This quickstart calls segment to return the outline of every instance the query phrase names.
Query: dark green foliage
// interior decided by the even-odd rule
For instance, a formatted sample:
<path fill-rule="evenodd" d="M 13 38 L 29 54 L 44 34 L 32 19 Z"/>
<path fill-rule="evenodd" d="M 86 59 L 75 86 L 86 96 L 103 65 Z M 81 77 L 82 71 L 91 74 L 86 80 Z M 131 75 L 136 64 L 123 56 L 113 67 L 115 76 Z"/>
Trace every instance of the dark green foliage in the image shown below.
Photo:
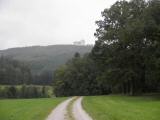
<path fill-rule="evenodd" d="M 103 10 L 105 11 L 101 13 L 105 20 L 97 21 L 98 29 L 95 35 L 98 39 L 92 51 L 92 55 L 98 66 L 101 71 L 100 80 L 103 81 L 105 80 L 106 84 L 110 86 L 112 92 L 117 92 L 121 93 L 134 95 L 135 94 L 139 94 L 145 92 L 154 92 L 158 91 L 158 86 L 160 86 L 159 77 L 159 71 L 157 62 L 158 62 L 160 57 L 159 54 L 159 50 L 160 43 L 159 45 L 160 33 L 160 22 L 159 18 L 160 14 L 160 2 L 157 0 L 152 0 L 148 1 L 142 0 L 133 0 L 129 2 L 123 1 L 117 2 L 109 9 Z"/>
<path fill-rule="evenodd" d="M 9 87 L 7 87 L 6 90 L 6 96 L 9 98 L 16 98 L 17 96 L 17 89 L 13 86 Z"/>
<path fill-rule="evenodd" d="M 111 93 L 120 93 L 133 95 L 140 94 L 148 92 L 160 92 L 160 27 L 160 0 L 152 0 L 148 1 L 142 0 L 132 0 L 129 2 L 125 1 L 118 1 L 108 9 L 106 9 L 101 13 L 104 19 L 96 22 L 98 26 L 95 35 L 98 40 L 97 40 L 93 49 L 89 56 L 81 57 L 77 52 L 74 57 L 74 58 L 65 65 L 59 68 L 55 73 L 55 92 L 57 96 L 84 95 L 106 94 Z"/>
<path fill-rule="evenodd" d="M 71 59 L 75 52 L 78 52 L 83 55 L 84 54 L 90 52 L 93 46 L 85 46 L 67 45 L 54 45 L 50 46 L 38 46 L 19 48 L 14 48 L 0 51 L 0 57 L 1 55 L 6 56 L 8 56 L 13 59 L 23 62 L 27 63 L 28 66 L 26 67 L 29 67 L 33 76 L 31 77 L 33 78 L 31 83 L 33 84 L 40 85 L 51 85 L 53 82 L 53 73 L 60 65 L 65 64 L 66 61 L 67 63 L 67 60 Z M 9 72 L 10 73 L 12 74 L 12 73 L 11 69 L 7 74 L 10 76 Z M 18 80 L 20 83 L 20 84 L 22 83 Z M 5 83 L 3 84 L 7 84 L 9 83 Z M 26 76 L 28 75 L 26 74 L 25 74 Z M 28 79 L 25 77 L 24 77 L 24 78 Z M 6 74 L 5 76 L 7 77 Z M 6 79 L 5 82 L 7 81 Z M 1 74 L 0 76 L 1 78 Z"/>
<path fill-rule="evenodd" d="M 40 74 L 34 75 L 33 76 L 32 84 L 39 85 L 52 85 L 53 83 L 53 72 L 49 71 L 45 71 Z"/>
<path fill-rule="evenodd" d="M 47 91 L 45 86 L 43 86 L 42 89 L 42 97 L 48 97 Z"/>
<path fill-rule="evenodd" d="M 2 88 L 0 88 L 0 98 L 42 98 L 49 97 L 49 94 L 47 88 L 45 86 L 41 87 L 32 85 L 27 85 L 27 86 L 25 85 L 20 86 L 22 87 L 10 86 L 6 86 L 5 88 L 5 86 Z"/>
<path fill-rule="evenodd" d="M 12 85 L 23 84 L 30 84 L 32 80 L 32 76 L 30 70 L 27 65 L 21 62 L 19 62 L 15 60 L 11 59 L 7 57 L 1 56 L 0 59 L 0 84 L 8 84 Z"/>
<path fill-rule="evenodd" d="M 21 61 L 27 62 L 30 66 L 31 70 L 32 70 L 33 74 L 38 74 L 42 73 L 46 71 L 51 71 L 53 74 L 53 71 L 57 69 L 57 67 L 63 64 L 69 60 L 70 59 L 71 59 L 75 52 L 79 52 L 80 54 L 84 54 L 90 52 L 93 46 L 87 45 L 89 46 L 85 46 L 67 45 L 52 45 L 48 46 L 38 46 L 19 48 L 14 48 L 0 51 L 0 55 L 7 56 L 9 56 L 13 58 L 14 59 Z"/>
<path fill-rule="evenodd" d="M 6 56 L 11 56 L 13 59 L 22 60 L 30 63 L 30 67 L 34 75 L 31 83 L 32 77 L 30 71 L 26 65 L 18 63 L 17 61 L 12 60 L 1 57 L 0 62 L 0 80 L 1 84 L 41 84 L 46 85 L 51 84 L 53 79 L 54 87 L 54 91 L 57 96 L 89 95 L 115 93 L 120 93 L 134 95 L 150 92 L 160 92 L 160 0 L 133 0 L 129 1 L 122 0 L 124 1 L 118 1 L 108 9 L 105 9 L 102 13 L 103 20 L 97 21 L 98 28 L 95 34 L 97 40 L 94 47 L 89 55 L 84 55 L 84 53 L 89 52 L 92 46 L 78 46 L 70 45 L 39 47 L 19 48 L 0 51 L 0 53 Z M 45 95 L 45 88 L 43 88 L 40 95 L 39 92 L 36 88 L 23 86 L 21 92 L 21 96 L 29 98 L 43 96 Z M 13 88 L 8 89 L 6 93 L 0 93 L 14 97 L 19 92 Z M 69 60 L 66 64 L 60 67 L 59 66 L 67 61 Z M 54 77 L 52 74 L 55 70 Z M 74 54 L 74 58 L 70 59 Z"/>
<path fill-rule="evenodd" d="M 99 84 L 98 83 L 95 78 L 96 78 L 97 73 L 97 69 L 92 59 L 87 55 L 83 56 L 85 57 L 80 57 L 79 53 L 76 53 L 73 59 L 69 61 L 64 65 L 57 69 L 54 76 L 54 91 L 57 97 L 58 96 L 66 96 L 83 95 L 89 95 L 100 94 L 101 91 L 99 90 L 101 89 Z"/>

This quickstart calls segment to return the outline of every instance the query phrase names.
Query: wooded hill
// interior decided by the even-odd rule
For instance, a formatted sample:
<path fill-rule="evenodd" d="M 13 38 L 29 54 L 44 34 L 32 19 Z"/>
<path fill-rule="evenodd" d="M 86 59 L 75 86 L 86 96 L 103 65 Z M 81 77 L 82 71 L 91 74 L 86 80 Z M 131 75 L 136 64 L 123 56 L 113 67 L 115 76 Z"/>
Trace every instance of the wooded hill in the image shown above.
<path fill-rule="evenodd" d="M 84 54 L 90 52 L 93 46 L 90 45 L 86 46 L 67 45 L 51 45 L 49 46 L 34 46 L 30 47 L 14 48 L 9 49 L 0 51 L 0 55 L 7 56 L 8 56 L 16 60 L 25 62 L 29 64 L 31 69 L 32 73 L 36 74 L 40 74 L 47 71 L 54 71 L 58 66 L 63 64 L 67 61 L 72 58 L 75 52 L 79 52 L 80 54 Z"/>
<path fill-rule="evenodd" d="M 86 53 L 90 52 L 93 46 L 90 45 L 86 46 L 68 45 L 53 45 L 49 46 L 34 46 L 30 47 L 14 48 L 9 49 L 0 51 L 0 55 L 4 57 L 6 59 L 10 61 L 12 67 L 13 66 L 14 66 L 12 61 L 16 60 L 17 63 L 21 62 L 25 64 L 26 67 L 27 65 L 27 69 L 30 69 L 31 77 L 30 82 L 28 83 L 24 82 L 22 83 L 29 84 L 47 85 L 51 85 L 53 80 L 53 74 L 56 69 L 61 65 L 65 64 L 68 60 L 72 58 L 75 52 L 79 52 L 82 55 Z M 4 84 L 11 84 L 9 83 L 16 84 L 20 84 L 22 80 L 19 81 L 19 78 L 16 77 L 16 82 L 13 83 L 14 80 L 8 82 L 4 79 L 0 81 Z M 4 63 L 5 68 L 8 68 L 8 63 L 6 63 L 5 65 Z M 6 75 L 8 74 L 8 71 L 5 71 Z M 7 76 L 12 78 L 10 79 L 13 79 L 13 77 L 9 76 Z M 16 72 L 16 74 L 20 74 L 18 73 Z M 2 77 L 5 78 L 5 76 Z M 9 59 L 14 59 L 12 60 Z"/>

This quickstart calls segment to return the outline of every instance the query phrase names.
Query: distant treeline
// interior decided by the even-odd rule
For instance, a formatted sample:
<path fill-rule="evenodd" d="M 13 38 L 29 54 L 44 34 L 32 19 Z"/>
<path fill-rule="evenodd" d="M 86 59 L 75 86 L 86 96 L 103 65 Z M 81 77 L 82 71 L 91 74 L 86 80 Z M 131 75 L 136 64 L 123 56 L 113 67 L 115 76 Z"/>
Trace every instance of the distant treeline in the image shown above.
<path fill-rule="evenodd" d="M 10 85 L 25 84 L 45 85 L 52 85 L 53 81 L 53 73 L 60 65 L 64 64 L 70 59 L 71 59 L 75 52 L 77 52 L 77 51 L 83 55 L 84 54 L 90 52 L 93 46 L 88 46 L 66 45 L 53 45 L 49 46 L 36 46 L 20 48 L 15 48 L 4 50 L 0 50 L 0 84 Z"/>
<path fill-rule="evenodd" d="M 79 52 L 80 54 L 84 54 L 90 52 L 93 46 L 91 45 L 82 46 L 72 45 L 50 45 L 48 46 L 35 46 L 16 48 L 12 48 L 4 50 L 0 50 L 0 57 L 1 55 L 6 56 L 8 56 L 14 59 L 15 60 L 21 61 L 27 63 L 29 68 L 30 68 L 33 75 L 47 74 L 45 73 L 47 72 L 52 72 L 53 75 L 53 71 L 57 69 L 60 65 L 65 64 L 68 60 L 72 58 L 75 52 Z"/>
<path fill-rule="evenodd" d="M 23 83 L 29 84 L 31 83 L 32 77 L 30 70 L 26 64 L 19 62 L 15 60 L 8 58 L 10 57 L 5 57 L 1 56 L 0 59 L 0 84 L 9 84 L 13 85 L 16 84 L 14 85 L 19 84 L 25 84 Z"/>
<path fill-rule="evenodd" d="M 39 98 L 50 97 L 48 88 L 44 86 L 43 87 L 31 85 L 23 85 L 21 86 L 0 86 L 0 98 Z"/>
<path fill-rule="evenodd" d="M 53 73 L 49 71 L 42 72 L 41 74 L 34 74 L 32 73 L 30 68 L 29 65 L 23 62 L 20 62 L 9 57 L 7 57 L 1 56 L 0 59 L 0 84 L 3 85 L 16 85 L 25 84 L 30 85 L 28 84 L 45 85 L 51 85 L 53 80 Z"/>
<path fill-rule="evenodd" d="M 20 62 L 16 60 L 14 60 L 9 57 L 0 56 L 0 98 L 34 98 L 45 97 L 49 97 L 49 95 L 46 87 L 45 86 L 41 87 L 35 86 L 36 85 L 47 85 L 52 83 L 51 75 L 53 75 L 49 72 L 47 72 L 37 75 L 33 75 L 29 67 L 26 63 Z M 16 87 L 16 85 L 19 85 L 19 87 Z M 34 85 L 32 85 L 33 83 Z"/>
<path fill-rule="evenodd" d="M 55 94 L 58 96 L 86 95 L 93 95 L 115 93 L 121 93 L 125 94 L 134 95 L 151 92 L 160 92 L 160 0 L 134 0 L 128 1 L 123 1 L 118 1 L 108 9 L 106 9 L 101 13 L 104 19 L 96 22 L 98 26 L 95 35 L 98 39 L 95 44 L 95 45 L 90 54 L 83 57 L 76 53 L 73 59 L 67 62 L 66 65 L 62 66 L 55 72 L 54 79 Z"/>

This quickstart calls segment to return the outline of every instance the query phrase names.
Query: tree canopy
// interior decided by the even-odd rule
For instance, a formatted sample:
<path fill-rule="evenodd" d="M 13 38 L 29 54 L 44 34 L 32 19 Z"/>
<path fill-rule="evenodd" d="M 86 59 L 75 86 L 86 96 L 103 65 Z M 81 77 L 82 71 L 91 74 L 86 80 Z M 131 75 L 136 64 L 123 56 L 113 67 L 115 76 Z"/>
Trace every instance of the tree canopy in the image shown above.
<path fill-rule="evenodd" d="M 30 70 L 28 66 L 27 65 L 27 64 L 20 62 L 16 60 L 14 60 L 8 57 L 1 56 L 0 59 L 0 84 L 4 84 L 7 85 L 7 84 L 11 85 L 26 84 L 31 84 L 32 80 L 32 75 Z"/>
<path fill-rule="evenodd" d="M 99 28 L 96 31 L 95 35 L 98 39 L 92 51 L 93 56 L 96 61 L 99 65 L 102 70 L 102 74 L 106 76 L 106 81 L 108 81 L 113 91 L 117 89 L 119 91 L 130 94 L 141 93 L 149 90 L 150 89 L 156 89 L 159 84 L 159 64 L 155 64 L 159 62 L 159 52 L 158 54 L 159 49 L 160 27 L 159 14 L 160 16 L 160 2 L 156 0 L 152 0 L 147 2 L 144 0 L 133 0 L 129 2 L 123 1 L 116 2 L 110 9 L 103 10 L 102 15 L 105 19 L 96 22 Z"/>
<path fill-rule="evenodd" d="M 160 35 L 160 0 L 151 0 L 147 1 L 143 0 L 133 0 L 129 1 L 122 0 L 124 1 L 118 1 L 114 4 L 109 9 L 105 9 L 102 13 L 103 20 L 95 21 L 98 26 L 95 35 L 97 40 L 93 49 L 89 56 L 81 58 L 76 56 L 64 66 L 63 66 L 56 71 L 55 76 L 56 81 L 55 84 L 55 89 L 58 95 L 82 95 L 96 94 L 121 93 L 133 95 L 148 92 L 155 92 L 159 91 L 160 87 Z M 86 62 L 86 58 L 90 60 Z M 94 87 L 90 87 L 94 84 Z"/>

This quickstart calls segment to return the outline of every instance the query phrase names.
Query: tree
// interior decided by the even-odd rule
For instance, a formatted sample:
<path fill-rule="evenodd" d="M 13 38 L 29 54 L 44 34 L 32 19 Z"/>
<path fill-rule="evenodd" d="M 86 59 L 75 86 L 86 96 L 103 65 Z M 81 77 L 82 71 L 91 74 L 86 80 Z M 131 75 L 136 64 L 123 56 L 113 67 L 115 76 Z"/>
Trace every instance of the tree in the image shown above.
<path fill-rule="evenodd" d="M 93 61 L 90 57 L 90 55 L 86 55 L 83 57 L 82 57 L 75 55 L 73 59 L 69 60 L 66 64 L 57 69 L 54 75 L 54 91 L 57 97 L 58 96 L 66 96 L 83 95 L 88 95 L 101 94 L 100 86 L 97 81 L 96 79 L 97 71 L 96 66 Z"/>
<path fill-rule="evenodd" d="M 29 68 L 26 64 L 23 63 L 12 59 L 13 58 L 1 56 L 0 59 L 0 84 L 11 85 L 27 84 L 30 84 L 32 80 L 32 76 L 31 72 Z"/>
<path fill-rule="evenodd" d="M 124 1 L 118 1 L 108 9 L 106 9 L 101 13 L 104 19 L 96 22 L 98 26 L 95 35 L 97 38 L 95 45 L 90 54 L 81 57 L 77 52 L 72 59 L 68 61 L 65 65 L 57 69 L 54 75 L 54 82 L 55 94 L 58 96 L 87 95 L 95 95 L 99 94 L 120 93 L 134 95 L 141 94 L 147 92 L 158 92 L 160 84 L 159 80 L 160 76 L 159 72 L 160 64 L 160 46 L 159 42 L 160 36 L 160 17 L 159 19 L 160 11 L 160 2 L 157 0 L 152 0 L 148 1 L 142 0 L 131 0 L 130 2 Z"/>
<path fill-rule="evenodd" d="M 13 86 L 6 88 L 7 92 L 6 90 L 7 94 L 6 92 L 8 98 L 17 98 L 17 89 Z"/>
<path fill-rule="evenodd" d="M 157 72 L 159 71 L 156 66 L 152 63 L 155 62 L 159 59 L 156 56 L 159 47 L 158 40 L 160 38 L 159 33 L 160 33 L 159 19 L 160 11 L 159 13 L 160 5 L 159 1 L 155 0 L 146 1 L 144 0 L 133 0 L 129 2 L 125 1 L 119 1 L 112 5 L 110 9 L 105 9 L 102 13 L 104 20 L 97 21 L 98 28 L 96 31 L 95 35 L 98 39 L 92 51 L 92 55 L 94 60 L 96 61 L 97 65 L 101 71 L 101 76 L 104 76 L 98 79 L 106 83 L 106 87 L 110 86 L 112 92 L 117 91 L 121 93 L 134 95 L 139 93 L 146 92 L 146 87 L 149 82 L 152 83 L 153 86 L 148 85 L 148 86 L 158 88 L 154 85 L 156 84 L 158 79 L 153 76 L 158 76 Z"/>

